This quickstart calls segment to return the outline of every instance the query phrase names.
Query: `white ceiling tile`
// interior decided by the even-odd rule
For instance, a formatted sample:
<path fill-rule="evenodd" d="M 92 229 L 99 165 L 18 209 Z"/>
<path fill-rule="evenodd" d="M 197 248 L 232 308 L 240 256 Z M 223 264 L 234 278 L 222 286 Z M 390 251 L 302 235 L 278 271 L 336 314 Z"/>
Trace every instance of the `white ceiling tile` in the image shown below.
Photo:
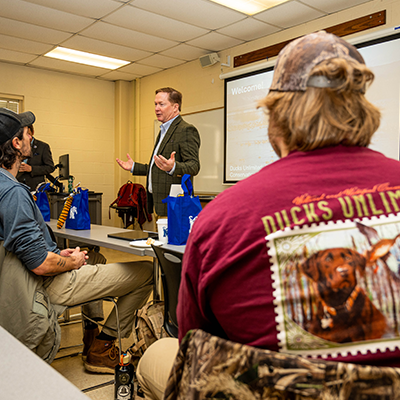
<path fill-rule="evenodd" d="M 183 43 L 170 49 L 164 51 L 160 53 L 159 54 L 187 61 L 190 61 L 200 57 L 207 54 L 208 52 L 207 50 L 196 47 L 191 46 L 184 43 Z"/>
<path fill-rule="evenodd" d="M 214 51 L 218 51 L 232 47 L 243 43 L 243 41 L 230 37 L 214 32 L 205 35 L 201 37 L 187 42 L 187 44 L 206 49 Z"/>
<path fill-rule="evenodd" d="M 71 34 L 30 24 L 9 19 L 0 17 L 0 33 L 21 38 L 29 39 L 43 43 L 56 44 L 71 37 Z"/>
<path fill-rule="evenodd" d="M 153 66 L 151 67 L 165 68 L 163 69 L 169 68 L 185 63 L 185 61 L 184 60 L 180 60 L 165 56 L 157 54 L 154 55 L 140 61 L 139 63 L 146 65 Z"/>
<path fill-rule="evenodd" d="M 289 1 L 265 11 L 254 15 L 254 18 L 261 20 L 270 24 L 284 28 L 287 28 L 298 25 L 317 18 L 324 16 L 325 14 L 312 8 L 300 3 L 296 1 Z"/>
<path fill-rule="evenodd" d="M 98 76 L 99 78 L 111 81 L 116 81 L 120 80 L 125 81 L 131 81 L 139 77 L 139 75 L 131 74 L 122 72 L 118 70 L 116 70 L 104 74 L 100 76 Z"/>
<path fill-rule="evenodd" d="M 0 60 L 3 61 L 13 62 L 18 63 L 25 64 L 30 62 L 34 60 L 37 56 L 30 54 L 3 49 L 0 49 Z"/>
<path fill-rule="evenodd" d="M 49 28 L 56 29 L 68 32 L 73 32 L 83 29 L 95 21 L 93 19 L 71 14 L 35 4 L 20 0 L 7 1 L 7 5 L 2 8 L 1 3 L 5 3 L 5 0 L 0 0 L 0 16 Z"/>
<path fill-rule="evenodd" d="M 176 45 L 177 42 L 153 36 L 139 32 L 102 22 L 98 22 L 93 25 L 82 32 L 82 35 L 106 41 L 106 42 L 115 43 L 126 46 L 142 50 L 154 52 L 165 50 Z"/>
<path fill-rule="evenodd" d="M 208 33 L 208 30 L 201 28 L 160 15 L 156 14 L 128 5 L 106 17 L 103 20 L 112 24 L 148 34 L 179 41 L 186 41 L 205 34 Z M 162 29 L 156 29 L 153 27 L 162 27 Z"/>
<path fill-rule="evenodd" d="M 135 49 L 128 47 L 102 41 L 77 35 L 66 41 L 62 43 L 64 48 L 65 47 L 73 49 L 97 54 L 109 57 L 116 58 L 128 61 L 136 61 L 152 55 L 152 53 L 146 51 Z"/>
<path fill-rule="evenodd" d="M 80 64 L 51 58 L 42 56 L 34 60 L 30 65 L 38 67 L 65 72 L 77 73 L 78 74 L 96 77 L 104 73 L 105 72 L 109 72 L 109 70 L 101 68 Z"/>
<path fill-rule="evenodd" d="M 314 8 L 327 13 L 331 13 L 339 11 L 345 9 L 367 2 L 372 0 L 300 0 L 301 2 Z"/>
<path fill-rule="evenodd" d="M 47 52 L 53 49 L 54 46 L 50 44 L 46 44 L 29 40 L 14 37 L 0 34 L 0 48 L 14 50 L 19 51 L 26 53 L 39 55 Z"/>
<path fill-rule="evenodd" d="M 32 3 L 67 12 L 91 18 L 100 18 L 106 15 L 122 6 L 123 5 L 115 1 L 107 0 L 40 0 L 24 0 Z"/>
<path fill-rule="evenodd" d="M 15 36 L 24 39 L 29 39 L 44 43 L 56 44 L 71 37 L 71 34 L 65 32 L 57 31 L 53 29 L 43 28 L 39 26 L 25 23 L 26 22 L 13 21 L 15 20 L 0 17 L 0 32 L 6 35 Z"/>
<path fill-rule="evenodd" d="M 206 0 L 175 0 L 171 1 L 161 0 L 134 0 L 132 5 L 152 12 L 200 27 L 213 30 L 228 25 L 246 18 L 246 15 L 241 13 Z"/>
<path fill-rule="evenodd" d="M 148 75 L 162 71 L 162 68 L 151 67 L 149 66 L 143 65 L 136 63 L 135 63 L 119 68 L 118 71 L 121 71 L 131 73 L 139 76 L 143 76 Z"/>
<path fill-rule="evenodd" d="M 239 39 L 247 41 L 254 40 L 259 38 L 276 32 L 280 30 L 280 28 L 273 26 L 252 18 L 247 18 L 246 20 L 240 21 L 229 26 L 221 29 L 217 30 L 217 32 L 223 34 Z"/>
<path fill-rule="evenodd" d="M 198 58 L 211 52 L 218 52 L 232 47 L 320 17 L 324 15 L 375 0 L 293 0 L 251 17 L 207 0 L 0 0 L 0 60 L 12 63 L 30 65 L 39 68 L 48 69 L 83 75 L 106 80 L 129 80 L 159 72 L 163 70 Z M 42 57 L 49 50 L 58 45 L 124 60 L 132 63 L 114 71 Z"/>

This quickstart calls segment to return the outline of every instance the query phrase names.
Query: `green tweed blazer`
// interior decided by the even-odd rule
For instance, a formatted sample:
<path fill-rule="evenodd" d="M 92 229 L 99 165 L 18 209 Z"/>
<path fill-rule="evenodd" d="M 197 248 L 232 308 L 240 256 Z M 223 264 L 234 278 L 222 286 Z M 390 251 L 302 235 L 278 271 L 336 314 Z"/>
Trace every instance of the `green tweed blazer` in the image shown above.
<path fill-rule="evenodd" d="M 184 121 L 180 114 L 172 123 L 165 135 L 158 151 L 158 155 L 162 155 L 169 160 L 172 152 L 176 152 L 175 157 L 176 165 L 174 173 L 172 176 L 161 170 L 154 164 L 152 167 L 152 194 L 148 192 L 148 179 L 146 184 L 148 208 L 149 212 L 153 212 L 153 204 L 156 213 L 161 216 L 167 216 L 167 205 L 161 202 L 169 195 L 171 184 L 181 184 L 181 178 L 184 174 L 197 175 L 200 169 L 199 153 L 200 141 L 200 137 L 196 127 Z M 135 163 L 132 175 L 148 176 L 149 168 L 154 152 L 154 148 L 148 164 Z M 155 143 L 155 148 L 160 138 L 160 132 Z"/>

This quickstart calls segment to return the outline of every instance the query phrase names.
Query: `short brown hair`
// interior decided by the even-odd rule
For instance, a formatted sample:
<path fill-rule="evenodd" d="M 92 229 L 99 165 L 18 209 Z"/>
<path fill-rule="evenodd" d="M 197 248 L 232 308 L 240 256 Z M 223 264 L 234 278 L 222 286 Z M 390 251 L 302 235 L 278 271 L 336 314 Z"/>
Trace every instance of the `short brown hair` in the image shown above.
<path fill-rule="evenodd" d="M 179 111 L 181 111 L 182 101 L 182 93 L 170 87 L 167 87 L 163 88 L 157 89 L 155 93 L 157 94 L 161 92 L 164 93 L 168 93 L 169 95 L 169 101 L 173 104 L 178 104 L 179 108 Z"/>
<path fill-rule="evenodd" d="M 282 92 L 270 91 L 266 98 L 260 102 L 260 106 L 265 107 L 279 128 L 280 134 L 289 151 L 295 150 L 306 151 L 341 144 L 348 146 L 360 146 L 367 147 L 370 143 L 372 136 L 378 128 L 380 123 L 380 111 L 364 97 L 365 87 L 373 82 L 374 77 L 373 72 L 363 64 L 354 61 L 336 58 L 324 61 L 314 67 L 309 76 L 320 75 L 326 76 L 330 80 L 342 80 L 341 84 L 334 88 L 320 88 L 308 87 L 305 92 Z"/>

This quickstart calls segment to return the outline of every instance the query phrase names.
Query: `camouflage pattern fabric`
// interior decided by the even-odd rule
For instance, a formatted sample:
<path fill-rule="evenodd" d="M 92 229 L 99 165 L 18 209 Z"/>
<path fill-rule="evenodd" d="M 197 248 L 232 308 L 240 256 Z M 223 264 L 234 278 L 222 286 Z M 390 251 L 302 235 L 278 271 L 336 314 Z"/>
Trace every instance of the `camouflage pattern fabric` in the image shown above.
<path fill-rule="evenodd" d="M 292 92 L 295 91 L 305 91 L 311 70 L 317 65 L 323 61 L 335 58 L 340 58 L 364 64 L 363 58 L 355 47 L 343 39 L 324 31 L 319 31 L 304 36 L 292 41 L 280 51 L 274 70 L 274 74 L 270 89 L 272 91 Z"/>
<path fill-rule="evenodd" d="M 137 311 L 135 317 L 133 325 L 133 344 L 128 350 L 132 356 L 132 364 L 136 367 L 139 360 L 149 346 L 157 340 L 163 337 L 169 337 L 164 328 L 163 329 L 164 317 L 164 301 L 151 301 Z"/>
<path fill-rule="evenodd" d="M 200 330 L 189 331 L 183 340 L 169 378 L 164 396 L 164 400 L 186 399 L 244 399 L 252 400 L 271 399 L 275 400 L 288 399 L 300 400 L 305 399 L 342 400 L 346 399 L 357 400 L 378 400 L 400 399 L 400 368 L 365 366 L 312 359 L 264 350 L 231 342 L 211 335 Z"/>

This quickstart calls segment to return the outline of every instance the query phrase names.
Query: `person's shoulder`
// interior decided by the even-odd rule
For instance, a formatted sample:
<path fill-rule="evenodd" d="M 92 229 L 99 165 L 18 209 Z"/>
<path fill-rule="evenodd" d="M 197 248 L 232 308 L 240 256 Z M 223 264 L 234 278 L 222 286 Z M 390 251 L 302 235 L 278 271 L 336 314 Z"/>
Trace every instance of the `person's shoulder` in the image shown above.
<path fill-rule="evenodd" d="M 41 140 L 39 140 L 35 138 L 36 145 L 39 145 L 45 147 L 50 147 L 49 144 Z"/>
<path fill-rule="evenodd" d="M 175 120 L 174 122 L 175 122 L 181 126 L 193 126 L 193 125 L 184 120 L 184 118 L 180 115 L 178 115 Z"/>
<path fill-rule="evenodd" d="M 180 130 L 185 130 L 199 133 L 198 132 L 197 128 L 192 124 L 191 124 L 186 121 L 179 115 L 175 121 Z"/>
<path fill-rule="evenodd" d="M 29 189 L 19 182 L 14 181 L 5 177 L 0 174 L 0 198 L 8 197 L 12 199 L 13 203 L 18 204 L 22 198 L 27 198 L 31 196 Z"/>

